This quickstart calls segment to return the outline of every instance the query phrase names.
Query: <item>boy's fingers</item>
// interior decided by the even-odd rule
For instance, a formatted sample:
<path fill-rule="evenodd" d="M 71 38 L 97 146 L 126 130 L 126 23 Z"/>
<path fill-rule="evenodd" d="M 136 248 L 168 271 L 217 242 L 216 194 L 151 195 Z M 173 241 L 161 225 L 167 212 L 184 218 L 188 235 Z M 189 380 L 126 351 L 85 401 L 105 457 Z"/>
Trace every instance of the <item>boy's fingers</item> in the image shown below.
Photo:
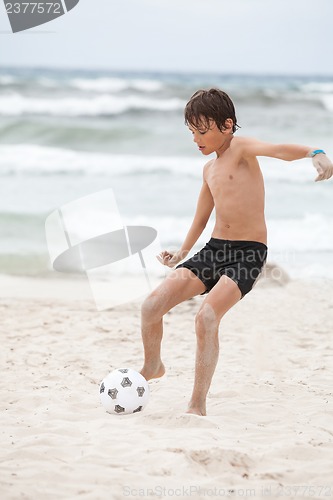
<path fill-rule="evenodd" d="M 330 172 L 326 172 L 323 174 L 318 175 L 316 179 L 315 178 L 316 183 L 317 181 L 328 180 L 333 174 L 333 173 L 331 170 Z"/>
<path fill-rule="evenodd" d="M 171 253 L 168 251 L 163 251 L 159 253 L 161 254 L 156 255 L 157 260 L 162 264 L 167 266 L 170 267 L 174 267 L 175 257 L 176 257 L 175 254 Z M 177 260 L 176 258 L 176 262 L 177 264 Z"/>
<path fill-rule="evenodd" d="M 330 179 L 328 178 L 332 177 L 333 173 L 333 166 L 329 168 L 328 168 L 326 172 L 326 179 Z"/>
<path fill-rule="evenodd" d="M 326 157 L 325 156 L 322 158 L 315 158 L 314 162 L 313 163 L 318 173 L 318 175 L 316 179 L 315 180 L 317 181 L 326 180 L 333 176 L 333 165 L 331 161 Z"/>
<path fill-rule="evenodd" d="M 164 265 L 169 265 L 170 259 L 171 261 L 171 257 L 166 251 L 166 255 L 161 256 L 161 254 L 157 255 L 156 257 L 159 262 Z"/>

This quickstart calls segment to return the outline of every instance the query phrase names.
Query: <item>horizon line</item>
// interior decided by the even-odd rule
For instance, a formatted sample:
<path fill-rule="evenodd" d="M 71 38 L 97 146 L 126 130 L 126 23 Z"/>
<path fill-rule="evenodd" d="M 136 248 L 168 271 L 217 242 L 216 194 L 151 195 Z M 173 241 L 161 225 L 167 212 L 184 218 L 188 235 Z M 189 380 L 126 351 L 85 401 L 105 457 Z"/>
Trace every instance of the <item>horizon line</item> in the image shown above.
<path fill-rule="evenodd" d="M 88 67 L 79 66 L 75 67 L 69 66 L 54 65 L 50 66 L 42 64 L 31 64 L 17 65 L 5 64 L 0 66 L 0 72 L 7 69 L 38 70 L 58 71 L 87 72 L 132 73 L 144 73 L 190 75 L 215 75 L 236 76 L 281 77 L 310 77 L 333 78 L 333 73 L 325 73 L 313 72 L 309 73 L 303 72 L 284 72 L 280 71 L 274 72 L 264 71 L 245 71 L 225 70 L 221 71 L 207 70 L 200 70 L 190 69 L 186 70 L 182 69 L 163 69 L 159 68 L 155 69 L 144 68 L 140 69 L 136 68 L 124 68 Z"/>

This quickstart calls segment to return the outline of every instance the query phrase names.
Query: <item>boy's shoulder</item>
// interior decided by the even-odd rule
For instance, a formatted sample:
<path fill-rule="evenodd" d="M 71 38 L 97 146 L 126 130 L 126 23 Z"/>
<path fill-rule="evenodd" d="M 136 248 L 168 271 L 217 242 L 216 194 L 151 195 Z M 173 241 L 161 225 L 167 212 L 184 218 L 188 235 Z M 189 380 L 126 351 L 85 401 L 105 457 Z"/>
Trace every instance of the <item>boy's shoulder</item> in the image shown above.
<path fill-rule="evenodd" d="M 253 146 L 254 146 L 258 143 L 258 139 L 251 137 L 237 136 L 236 138 L 235 136 L 231 142 L 230 148 L 231 146 L 231 151 L 238 156 L 247 158 L 248 157 L 253 156 L 252 154 Z"/>
<path fill-rule="evenodd" d="M 212 159 L 210 160 L 206 163 L 205 164 L 203 168 L 203 175 L 204 179 L 205 179 L 209 169 L 215 162 L 215 159 Z"/>
<path fill-rule="evenodd" d="M 238 137 L 233 137 L 233 139 L 231 143 L 231 147 L 235 148 L 239 148 L 246 147 L 258 141 L 256 138 L 251 137 L 237 136 Z"/>

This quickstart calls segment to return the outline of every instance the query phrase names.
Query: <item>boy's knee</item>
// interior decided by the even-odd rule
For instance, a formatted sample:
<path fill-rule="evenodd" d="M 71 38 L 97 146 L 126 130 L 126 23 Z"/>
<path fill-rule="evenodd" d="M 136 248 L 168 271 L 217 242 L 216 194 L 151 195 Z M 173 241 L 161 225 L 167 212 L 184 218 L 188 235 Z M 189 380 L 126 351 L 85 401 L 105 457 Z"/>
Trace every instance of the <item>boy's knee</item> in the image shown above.
<path fill-rule="evenodd" d="M 146 297 L 141 306 L 141 313 L 143 318 L 148 319 L 151 321 L 155 319 L 160 319 L 161 315 L 162 304 L 160 299 L 158 295 L 156 293 L 152 292 L 151 294 Z"/>
<path fill-rule="evenodd" d="M 200 309 L 197 314 L 195 319 L 197 335 L 206 335 L 211 333 L 215 333 L 218 329 L 219 322 L 216 314 L 213 308 L 210 304 L 204 304 Z"/>

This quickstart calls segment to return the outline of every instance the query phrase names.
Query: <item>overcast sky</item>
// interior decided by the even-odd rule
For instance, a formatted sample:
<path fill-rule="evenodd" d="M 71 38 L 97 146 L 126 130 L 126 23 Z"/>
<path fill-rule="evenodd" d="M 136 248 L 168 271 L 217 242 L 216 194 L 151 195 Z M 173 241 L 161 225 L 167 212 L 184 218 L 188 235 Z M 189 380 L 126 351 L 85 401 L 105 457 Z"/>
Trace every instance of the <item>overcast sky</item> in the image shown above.
<path fill-rule="evenodd" d="M 206 72 L 324 74 L 333 75 L 333 0 L 80 0 L 79 4 L 67 14 L 49 23 L 25 32 L 12 34 L 3 1 L 0 5 L 0 66 L 50 66 L 72 68 L 88 68 L 178 71 L 202 71 Z"/>

